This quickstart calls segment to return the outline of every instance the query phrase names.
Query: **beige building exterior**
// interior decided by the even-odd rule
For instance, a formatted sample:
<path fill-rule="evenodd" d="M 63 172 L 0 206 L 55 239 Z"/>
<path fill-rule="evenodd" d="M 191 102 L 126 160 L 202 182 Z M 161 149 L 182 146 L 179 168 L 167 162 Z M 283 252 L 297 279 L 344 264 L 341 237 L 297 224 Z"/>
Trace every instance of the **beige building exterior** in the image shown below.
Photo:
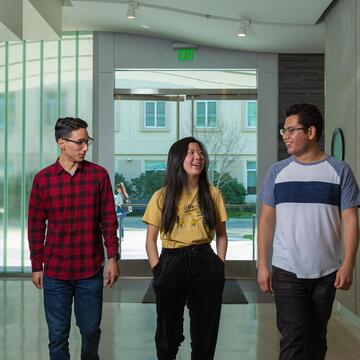
<path fill-rule="evenodd" d="M 115 142 L 114 163 L 115 173 L 121 174 L 129 181 L 147 171 L 156 170 L 164 170 L 166 166 L 166 157 L 171 144 L 179 138 L 193 136 L 202 141 L 206 146 L 210 159 L 209 173 L 211 178 L 213 168 L 220 174 L 228 173 L 242 183 L 249 193 L 245 202 L 255 202 L 256 184 L 256 160 L 257 138 L 256 128 L 257 116 L 257 100 L 200 100 L 168 101 L 138 100 L 120 100 L 115 102 Z"/>

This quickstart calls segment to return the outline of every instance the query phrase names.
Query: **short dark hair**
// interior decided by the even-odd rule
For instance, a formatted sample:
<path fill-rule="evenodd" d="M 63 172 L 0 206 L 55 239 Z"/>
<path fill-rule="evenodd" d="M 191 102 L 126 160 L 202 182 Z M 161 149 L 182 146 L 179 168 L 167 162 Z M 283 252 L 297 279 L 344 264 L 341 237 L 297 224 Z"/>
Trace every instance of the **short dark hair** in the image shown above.
<path fill-rule="evenodd" d="M 316 133 L 317 141 L 319 141 L 323 131 L 323 118 L 321 113 L 319 109 L 314 105 L 306 103 L 298 103 L 300 104 L 295 104 L 289 107 L 285 113 L 285 117 L 293 115 L 298 115 L 298 120 L 299 124 L 303 126 L 307 129 L 313 125 L 316 129 Z"/>
<path fill-rule="evenodd" d="M 77 130 L 82 128 L 86 129 L 88 126 L 87 122 L 79 118 L 67 117 L 63 117 L 65 118 L 59 118 L 56 123 L 55 128 L 55 137 L 56 141 L 61 138 L 68 136 L 72 131 Z"/>

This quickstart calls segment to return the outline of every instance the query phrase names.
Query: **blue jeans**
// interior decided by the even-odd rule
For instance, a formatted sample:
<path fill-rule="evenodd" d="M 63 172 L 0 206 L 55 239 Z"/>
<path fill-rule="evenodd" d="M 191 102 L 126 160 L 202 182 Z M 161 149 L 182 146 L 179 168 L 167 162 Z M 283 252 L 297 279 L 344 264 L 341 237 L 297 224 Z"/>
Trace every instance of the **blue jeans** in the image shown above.
<path fill-rule="evenodd" d="M 122 209 L 118 209 L 117 211 L 117 215 L 119 231 L 119 238 L 122 239 L 124 238 L 124 229 L 123 222 L 126 216 L 126 214 Z"/>
<path fill-rule="evenodd" d="M 281 334 L 280 349 L 280 360 L 324 360 L 327 349 L 327 342 L 326 337 L 328 321 L 331 315 L 332 308 L 336 290 L 334 284 L 336 276 L 336 272 L 320 278 L 314 279 L 298 279 L 295 274 L 273 266 L 273 272 L 272 283 L 277 311 L 277 325 Z"/>
<path fill-rule="evenodd" d="M 43 283 L 44 295 L 44 305 L 46 318 L 48 326 L 49 340 L 49 352 L 51 360 L 65 360 L 70 359 L 68 339 L 70 330 L 72 305 L 74 299 L 74 309 L 77 326 L 79 327 L 82 338 L 81 360 L 99 360 L 98 351 L 100 336 L 100 325 L 102 313 L 103 291 L 103 268 L 94 276 L 87 279 L 71 281 L 69 280 L 57 280 L 44 275 Z"/>

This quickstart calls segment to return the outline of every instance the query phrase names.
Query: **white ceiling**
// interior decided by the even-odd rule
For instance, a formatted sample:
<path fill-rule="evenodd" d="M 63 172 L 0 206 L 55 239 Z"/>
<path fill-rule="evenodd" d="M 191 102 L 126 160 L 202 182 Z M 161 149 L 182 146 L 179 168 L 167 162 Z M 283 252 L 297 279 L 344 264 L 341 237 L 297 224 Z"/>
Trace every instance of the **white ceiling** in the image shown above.
<path fill-rule="evenodd" d="M 186 42 L 199 45 L 250 51 L 286 53 L 324 53 L 324 22 L 317 22 L 324 12 L 334 0 L 180 0 L 154 0 L 138 1 L 139 7 L 136 11 L 136 19 L 127 19 L 128 0 L 68 0 L 64 3 L 71 3 L 73 7 L 63 6 L 63 31 L 74 30 L 107 31 L 124 32 L 163 37 L 177 41 Z M 250 19 L 251 23 L 246 38 L 237 37 L 237 32 L 242 18 Z"/>

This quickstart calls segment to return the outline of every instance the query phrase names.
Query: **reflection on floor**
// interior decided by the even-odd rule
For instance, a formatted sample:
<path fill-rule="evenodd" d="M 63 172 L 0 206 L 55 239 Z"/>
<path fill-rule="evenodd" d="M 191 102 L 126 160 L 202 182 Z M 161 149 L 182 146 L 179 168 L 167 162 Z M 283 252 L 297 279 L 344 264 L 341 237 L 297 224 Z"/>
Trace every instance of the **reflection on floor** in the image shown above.
<path fill-rule="evenodd" d="M 150 279 L 120 279 L 119 287 L 121 287 L 117 301 L 110 295 L 111 290 L 105 290 L 105 295 L 100 352 L 101 360 L 155 360 L 154 335 L 156 316 L 155 304 L 140 304 Z M 271 296 L 259 292 L 254 281 L 248 280 L 238 280 L 249 304 L 223 305 L 219 336 L 216 356 L 216 360 L 270 360 L 278 358 L 278 343 L 279 339 L 275 323 L 275 310 Z M 42 303 L 42 292 L 34 288 L 29 278 L 0 278 L 0 359 L 9 360 L 37 360 L 48 359 L 47 346 L 47 330 Z M 351 360 L 360 359 L 360 328 L 336 312 L 329 323 L 329 349 L 327 360 Z M 70 341 L 72 359 L 80 359 L 80 336 L 73 319 Z M 185 316 L 185 335 L 186 339 L 180 349 L 177 360 L 190 360 L 189 327 L 188 316 Z"/>

